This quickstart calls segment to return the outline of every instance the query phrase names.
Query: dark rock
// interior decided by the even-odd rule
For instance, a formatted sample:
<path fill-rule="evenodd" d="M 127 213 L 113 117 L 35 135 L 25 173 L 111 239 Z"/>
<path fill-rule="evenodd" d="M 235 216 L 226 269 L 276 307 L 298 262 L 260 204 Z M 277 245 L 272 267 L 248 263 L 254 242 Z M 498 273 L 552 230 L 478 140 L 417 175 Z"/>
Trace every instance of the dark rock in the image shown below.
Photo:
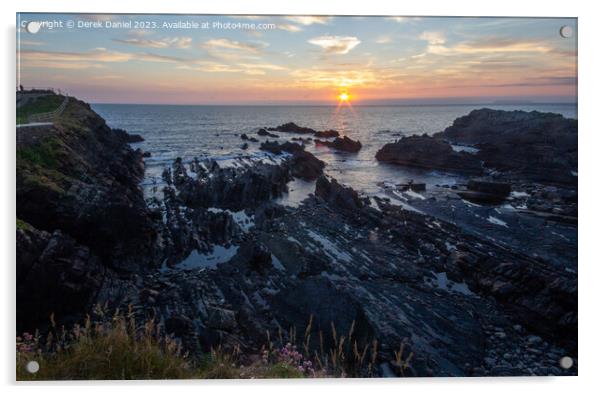
<path fill-rule="evenodd" d="M 476 204 L 491 205 L 498 205 L 502 203 L 505 199 L 495 195 L 488 193 L 477 192 L 464 190 L 465 191 L 458 191 L 457 193 L 461 198 L 465 200 Z"/>
<path fill-rule="evenodd" d="M 249 138 L 247 134 L 246 133 L 242 133 L 240 137 L 241 137 L 241 139 L 245 140 L 249 140 Z"/>
<path fill-rule="evenodd" d="M 288 190 L 286 183 L 291 180 L 290 170 L 285 166 L 266 164 L 259 164 L 253 167 L 241 168 L 212 168 L 207 174 L 201 174 L 196 179 L 186 176 L 184 180 L 176 182 L 177 161 L 174 165 L 174 183 L 179 192 L 178 198 L 186 205 L 193 207 L 215 207 L 236 210 L 254 207 L 265 201 L 278 197 Z"/>
<path fill-rule="evenodd" d="M 273 128 L 268 128 L 268 130 L 274 131 L 278 131 L 287 133 L 308 134 L 314 134 L 316 131 L 310 128 L 306 127 L 299 126 L 292 122 L 290 122 Z"/>
<path fill-rule="evenodd" d="M 486 204 L 500 204 L 510 195 L 511 187 L 509 183 L 475 179 L 470 179 L 467 186 L 467 191 L 458 192 L 458 195 L 467 200 L 475 203 Z"/>
<path fill-rule="evenodd" d="M 415 192 L 425 192 L 426 190 L 426 184 L 424 183 L 416 183 L 412 181 L 411 181 L 406 184 L 402 184 L 398 185 L 399 189 L 403 191 L 411 190 Z"/>
<path fill-rule="evenodd" d="M 142 142 L 145 140 L 144 139 L 141 135 L 137 134 L 131 134 L 126 131 L 122 129 L 113 129 L 113 132 L 118 135 L 128 143 L 135 143 Z"/>
<path fill-rule="evenodd" d="M 87 104 L 71 98 L 62 118 L 37 139 L 20 139 L 17 146 L 16 199 L 17 216 L 30 223 L 36 228 L 50 232 L 57 230 L 74 238 L 78 243 L 86 246 L 107 265 L 123 270 L 135 270 L 157 264 L 157 223 L 146 204 L 139 183 L 144 175 L 144 163 L 142 150 L 134 150 L 128 145 L 129 135 L 123 130 L 112 130 Z M 43 162 L 32 160 L 32 156 L 21 152 L 44 152 L 46 158 Z"/>
<path fill-rule="evenodd" d="M 273 138 L 279 138 L 279 135 L 271 133 L 270 133 L 265 129 L 262 128 L 256 133 L 260 136 L 265 136 Z"/>
<path fill-rule="evenodd" d="M 291 157 L 287 159 L 286 165 L 290 168 L 292 176 L 306 180 L 311 180 L 315 179 L 322 174 L 325 163 L 318 159 L 312 154 L 304 150 L 304 146 L 296 143 L 286 142 L 282 143 L 267 141 L 261 144 L 260 149 L 276 154 L 280 154 L 283 152 L 292 153 Z"/>
<path fill-rule="evenodd" d="M 422 136 L 416 136 L 404 137 L 396 142 L 384 145 L 377 153 L 376 157 L 378 161 L 399 165 L 451 172 L 459 172 L 469 174 L 481 174 L 483 170 L 480 160 L 465 152 L 455 152 L 447 142 L 424 135 Z"/>
<path fill-rule="evenodd" d="M 252 269 L 256 271 L 262 272 L 272 268 L 272 256 L 268 249 L 261 244 L 253 242 L 249 242 L 242 245 L 239 250 L 238 254 L 237 259 L 241 259 Z"/>
<path fill-rule="evenodd" d="M 352 188 L 341 185 L 333 178 L 330 182 L 324 175 L 318 178 L 316 184 L 315 195 L 321 198 L 330 204 L 336 207 L 351 210 L 355 210 L 363 207 L 363 204 L 357 192 Z"/>
<path fill-rule="evenodd" d="M 292 137 L 291 140 L 294 141 L 298 141 L 303 143 L 310 142 L 313 140 L 311 137 L 306 138 L 298 137 Z"/>
<path fill-rule="evenodd" d="M 50 315 L 54 314 L 56 321 L 65 322 L 81 319 L 92 303 L 103 282 L 106 269 L 99 258 L 90 252 L 89 248 L 79 244 L 72 238 L 58 231 L 51 234 L 28 226 L 17 230 L 17 308 L 16 306 L 18 332 L 31 331 L 50 324 Z"/>
<path fill-rule="evenodd" d="M 544 183 L 569 185 L 576 188 L 577 177 L 572 174 L 577 172 L 578 163 L 577 158 L 577 119 L 565 119 L 562 115 L 550 113 L 481 109 L 475 110 L 465 116 L 456 119 L 453 124 L 444 131 L 435 135 L 436 138 L 443 139 L 454 143 L 475 145 L 479 150 L 475 155 L 484 162 L 484 167 L 503 172 L 509 179 L 524 179 Z"/>
<path fill-rule="evenodd" d="M 242 150 L 247 150 L 249 146 L 248 143 L 244 143 L 241 147 Z"/>
<path fill-rule="evenodd" d="M 237 324 L 236 319 L 235 313 L 231 310 L 226 309 L 218 307 L 208 307 L 208 319 L 207 323 L 208 327 L 216 329 L 229 331 L 235 328 Z"/>
<path fill-rule="evenodd" d="M 303 146 L 299 144 L 290 142 L 287 141 L 283 143 L 279 143 L 276 141 L 267 141 L 260 144 L 260 149 L 266 151 L 276 154 L 281 154 L 282 152 L 286 152 L 291 153 L 304 150 Z"/>
<path fill-rule="evenodd" d="M 336 130 L 331 130 L 333 129 L 329 130 L 321 131 L 316 131 L 314 134 L 315 137 L 320 138 L 328 138 L 339 137 L 340 133 Z"/>
<path fill-rule="evenodd" d="M 323 145 L 337 150 L 354 153 L 359 151 L 362 146 L 359 141 L 355 141 L 346 136 L 342 137 L 344 138 L 338 137 L 334 139 L 336 140 L 332 141 L 315 140 L 316 145 Z"/>
<path fill-rule="evenodd" d="M 496 195 L 502 198 L 505 198 L 509 196 L 511 191 L 511 184 L 504 182 L 498 182 L 486 180 L 476 179 L 470 179 L 467 186 L 468 190 L 492 194 Z"/>
<path fill-rule="evenodd" d="M 291 169 L 291 174 L 295 177 L 307 180 L 314 180 L 323 174 L 323 170 L 325 166 L 324 162 L 318 159 L 312 154 L 303 150 L 301 151 L 295 151 L 292 156 L 288 161 Z"/>

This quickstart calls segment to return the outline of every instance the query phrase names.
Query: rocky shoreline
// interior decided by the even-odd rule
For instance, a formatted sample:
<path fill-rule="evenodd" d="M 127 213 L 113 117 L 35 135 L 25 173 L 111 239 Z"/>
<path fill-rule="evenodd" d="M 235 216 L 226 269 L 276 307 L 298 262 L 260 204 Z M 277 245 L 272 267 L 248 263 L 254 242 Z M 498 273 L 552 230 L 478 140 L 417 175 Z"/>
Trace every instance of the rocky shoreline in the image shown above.
<path fill-rule="evenodd" d="M 380 347 L 377 360 L 381 376 L 391 376 L 400 344 L 414 354 L 406 376 L 454 376 L 575 375 L 578 367 L 562 371 L 558 360 L 566 355 L 577 359 L 577 296 L 576 241 L 569 238 L 577 217 L 576 158 L 576 123 L 549 115 L 475 111 L 436 136 L 406 137 L 378 151 L 377 160 L 396 164 L 467 173 L 476 178 L 461 188 L 440 186 L 432 190 L 417 184 L 383 185 L 385 196 L 368 197 L 328 176 L 326 164 L 305 149 L 304 142 L 265 141 L 259 147 L 269 155 L 263 160 L 238 159 L 228 167 L 209 159 L 179 158 L 163 171 L 163 197 L 145 201 L 139 183 L 144 173 L 143 153 L 127 144 L 137 138 L 111 129 L 85 103 L 72 99 L 50 134 L 23 140 L 17 148 L 17 322 L 19 331 L 43 327 L 52 312 L 60 322 L 77 321 L 95 302 L 121 308 L 131 306 L 141 321 L 153 316 L 193 354 L 207 352 L 212 346 L 239 347 L 248 354 L 256 354 L 266 342 L 266 331 L 294 342 L 312 317 L 310 348 L 318 348 L 321 333 L 330 341 L 332 329 L 344 336 L 354 326 L 352 337 L 360 348 L 377 340 Z M 261 136 L 275 139 L 287 133 L 313 137 L 316 144 L 351 153 L 362 145 L 332 130 L 320 131 L 290 123 L 262 129 Z M 519 239 L 544 222 L 548 229 L 569 236 L 565 244 L 575 255 L 554 250 L 535 257 Z M 278 204 L 296 178 L 316 182 L 312 193 L 296 207 Z M 531 170 L 525 166 L 527 148 L 511 149 L 526 129 L 523 143 L 536 146 Z M 507 230 L 496 212 L 508 204 L 519 223 Z M 472 221 L 475 215 L 493 216 L 491 231 Z M 479 150 L 475 153 L 455 150 L 452 145 L 461 143 Z M 489 199 L 487 204 L 471 206 L 476 197 Z M 507 130 L 507 138 L 500 140 L 495 128 Z M 502 163 L 495 149 L 511 155 Z M 493 130 L 476 139 L 485 124 Z M 553 130 L 553 139 L 541 137 L 542 131 Z M 259 142 L 243 133 L 245 143 Z"/>

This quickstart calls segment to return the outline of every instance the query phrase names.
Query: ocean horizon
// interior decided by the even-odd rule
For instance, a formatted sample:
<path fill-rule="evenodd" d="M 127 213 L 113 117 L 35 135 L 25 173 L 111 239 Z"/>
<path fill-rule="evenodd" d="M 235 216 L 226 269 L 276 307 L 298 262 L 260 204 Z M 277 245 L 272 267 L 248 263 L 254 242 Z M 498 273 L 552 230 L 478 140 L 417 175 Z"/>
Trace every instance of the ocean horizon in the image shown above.
<path fill-rule="evenodd" d="M 259 143 L 251 143 L 243 150 L 242 133 L 255 137 L 261 142 L 275 139 L 256 135 L 259 128 L 272 127 L 291 122 L 318 130 L 334 129 L 362 143 L 362 150 L 355 154 L 336 152 L 306 142 L 306 149 L 327 164 L 326 172 L 344 183 L 364 193 L 376 195 L 382 191 L 379 182 L 403 183 L 411 180 L 423 182 L 429 185 L 461 182 L 463 178 L 431 171 L 424 171 L 394 166 L 378 162 L 375 158 L 376 151 L 384 145 L 405 136 L 437 133 L 452 125 L 455 119 L 485 106 L 475 104 L 427 105 L 392 105 L 340 107 L 334 106 L 316 106 L 190 105 L 138 104 L 92 104 L 93 109 L 105 118 L 110 127 L 126 129 L 130 133 L 139 134 L 146 140 L 134 145 L 151 154 L 146 160 L 146 175 L 143 184 L 148 196 L 152 196 L 163 184 L 161 172 L 179 156 L 187 163 L 195 158 L 212 159 L 225 163 L 239 157 L 263 157 L 267 154 L 259 149 Z M 558 113 L 569 118 L 577 118 L 577 107 L 572 104 L 499 104 L 486 106 L 493 109 L 535 111 Z M 300 181 L 297 188 L 306 190 L 294 198 L 295 202 L 302 199 L 314 186 Z M 300 136 L 292 134 L 276 139 L 281 142 Z"/>

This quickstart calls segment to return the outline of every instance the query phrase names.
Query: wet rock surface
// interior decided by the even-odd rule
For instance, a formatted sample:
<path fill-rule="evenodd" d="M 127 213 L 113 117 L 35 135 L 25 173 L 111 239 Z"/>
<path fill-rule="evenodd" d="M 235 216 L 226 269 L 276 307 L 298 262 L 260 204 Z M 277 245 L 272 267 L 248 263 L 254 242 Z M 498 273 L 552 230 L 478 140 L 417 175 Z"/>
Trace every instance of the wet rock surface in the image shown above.
<path fill-rule="evenodd" d="M 403 342 L 414 355 L 405 376 L 575 375 L 578 369 L 562 370 L 557 365 L 563 356 L 577 357 L 577 306 L 576 233 L 569 222 L 551 222 L 538 214 L 562 216 L 576 210 L 576 194 L 562 187 L 512 182 L 510 191 L 493 176 L 461 185 L 433 188 L 414 182 L 384 187 L 386 196 L 366 196 L 324 174 L 324 163 L 295 143 L 263 142 L 264 156 L 259 160 L 242 157 L 227 166 L 210 159 L 177 159 L 163 173 L 163 194 L 140 207 L 136 205 L 143 193 L 136 187 L 127 205 L 144 218 L 133 246 L 131 238 L 111 242 L 111 250 L 152 251 L 139 258 L 137 270 L 120 270 L 108 264 L 89 245 L 66 232 L 22 224 L 17 229 L 17 269 L 18 307 L 37 313 L 35 322 L 19 315 L 20 327 L 32 326 L 52 309 L 62 322 L 75 318 L 95 302 L 122 308 L 130 307 L 139 319 L 155 318 L 194 355 L 219 345 L 256 353 L 266 344 L 266 333 L 283 336 L 285 341 L 300 340 L 309 318 L 313 316 L 310 347 L 317 351 L 321 332 L 328 347 L 330 332 L 347 333 L 353 324 L 353 339 L 361 346 L 379 341 L 378 363 L 383 371 L 394 371 L 395 353 Z M 384 158 L 399 157 L 398 152 L 438 149 L 443 153 L 426 164 L 473 171 L 482 168 L 480 160 L 461 163 L 471 153 L 457 152 L 440 138 L 410 137 L 409 141 L 387 148 Z M 316 180 L 312 192 L 296 207 L 279 204 L 294 178 Z M 463 190 L 504 196 L 504 206 L 475 205 L 457 196 Z M 129 160 L 121 184 L 136 185 L 141 177 Z M 290 123 L 270 131 L 314 134 L 313 130 Z M 130 211 L 107 212 L 111 226 L 124 225 L 110 221 L 131 220 Z M 55 200 L 48 194 L 36 204 L 52 208 Z M 137 156 L 136 151 L 119 143 L 120 154 Z M 552 232 L 559 234 L 556 247 L 544 243 Z M 94 184 L 107 175 L 97 169 L 89 183 Z M 33 298 L 27 292 L 43 281 L 42 291 Z M 18 214 L 29 205 L 18 193 Z M 148 247 L 146 229 L 153 229 L 152 246 Z M 535 214 L 518 215 L 521 206 Z"/>
<path fill-rule="evenodd" d="M 274 154 L 280 154 L 284 152 L 292 153 L 304 150 L 304 146 L 301 144 L 290 142 L 279 143 L 276 141 L 267 141 L 260 144 L 260 149 L 266 151 L 270 152 Z"/>
<path fill-rule="evenodd" d="M 273 131 L 277 131 L 285 133 L 308 134 L 313 134 L 317 131 L 308 127 L 299 126 L 293 122 L 289 122 L 276 127 L 271 127 L 266 130 Z"/>
<path fill-rule="evenodd" d="M 340 185 L 335 178 L 329 181 L 326 177 L 322 176 L 317 180 L 316 186 L 315 195 L 332 205 L 337 207 L 352 210 L 360 209 L 363 205 L 363 202 L 361 201 L 357 192 L 351 188 Z"/>
<path fill-rule="evenodd" d="M 467 200 L 479 204 L 486 204 L 499 205 L 511 194 L 511 184 L 504 182 L 497 182 L 479 179 L 471 179 L 468 183 L 465 191 L 459 191 L 458 195 Z"/>
<path fill-rule="evenodd" d="M 183 271 L 176 267 L 148 274 L 125 293 L 122 303 L 132 303 L 140 315 L 158 314 L 167 321 L 184 317 L 191 327 L 184 336 L 200 337 L 200 348 L 206 350 L 217 342 L 227 346 L 242 345 L 243 349 L 259 349 L 264 343 L 266 330 L 287 336 L 292 325 L 302 332 L 310 315 L 314 317 L 315 339 L 321 332 L 330 332 L 331 322 L 339 332 L 346 332 L 355 321 L 356 339 L 363 344 L 377 338 L 382 348 L 379 362 L 392 364 L 394 352 L 402 341 L 416 354 L 409 374 L 419 376 L 479 376 L 484 375 L 563 374 L 557 367 L 560 356 L 576 354 L 576 320 L 576 276 L 520 253 L 514 252 L 489 240 L 465 233 L 454 225 L 380 201 L 372 204 L 363 202 L 356 191 L 321 176 L 316 183 L 315 197 L 310 197 L 296 209 L 267 204 L 257 208 L 254 225 L 226 241 L 239 246 L 237 252 L 231 259 L 211 267 Z M 147 294 L 154 293 L 150 302 Z"/>
<path fill-rule="evenodd" d="M 483 172 L 481 161 L 473 155 L 465 152 L 455 152 L 447 142 L 425 135 L 422 136 L 416 136 L 404 137 L 397 141 L 383 146 L 376 154 L 376 159 L 382 162 L 406 166 L 476 175 L 482 174 Z"/>
<path fill-rule="evenodd" d="M 17 229 L 17 278 L 16 282 L 17 294 L 17 331 L 29 330 L 33 327 L 46 328 L 50 323 L 50 317 L 53 313 L 64 322 L 70 320 L 63 318 L 68 317 L 74 319 L 83 316 L 83 312 L 91 307 L 103 282 L 106 270 L 99 257 L 94 255 L 89 248 L 79 244 L 72 238 L 58 230 L 50 234 L 27 225 Z"/>
<path fill-rule="evenodd" d="M 260 136 L 265 136 L 273 138 L 279 138 L 279 135 L 268 132 L 266 129 L 261 129 L 256 133 Z"/>
<path fill-rule="evenodd" d="M 524 179 L 535 182 L 567 185 L 576 187 L 577 159 L 577 119 L 567 119 L 560 115 L 549 113 L 517 111 L 501 111 L 481 108 L 455 120 L 453 125 L 434 136 L 449 142 L 475 146 L 478 150 L 475 155 L 484 162 L 485 167 L 504 173 L 507 179 Z"/>
<path fill-rule="evenodd" d="M 317 138 L 330 138 L 339 137 L 340 135 L 340 133 L 336 130 L 327 130 L 323 131 L 316 131 L 313 135 Z"/>
<path fill-rule="evenodd" d="M 358 152 L 362 147 L 361 143 L 350 138 L 346 136 L 342 137 L 336 137 L 333 141 L 321 140 L 315 140 L 315 144 L 326 146 L 332 148 L 336 150 L 347 152 L 354 153 Z"/>
<path fill-rule="evenodd" d="M 190 176 L 181 161 L 175 163 L 173 170 L 175 186 L 179 192 L 178 196 L 187 206 L 196 207 L 214 207 L 237 210 L 255 206 L 260 203 L 281 196 L 287 189 L 286 183 L 291 180 L 290 170 L 285 166 L 272 164 L 262 164 L 240 168 L 220 167 L 215 161 L 207 164 L 210 170 L 196 173 Z"/>

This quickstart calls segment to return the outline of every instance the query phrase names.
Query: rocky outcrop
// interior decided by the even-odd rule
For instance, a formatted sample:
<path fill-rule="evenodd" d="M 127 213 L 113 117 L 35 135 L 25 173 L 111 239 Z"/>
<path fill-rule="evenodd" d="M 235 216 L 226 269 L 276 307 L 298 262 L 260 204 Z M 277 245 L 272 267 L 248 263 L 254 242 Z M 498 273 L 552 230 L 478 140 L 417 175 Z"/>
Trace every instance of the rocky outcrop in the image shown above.
<path fill-rule="evenodd" d="M 317 138 L 330 138 L 339 137 L 340 133 L 336 130 L 331 129 L 331 130 L 320 131 L 316 131 L 313 135 Z"/>
<path fill-rule="evenodd" d="M 50 129 L 41 134 L 27 133 L 19 138 L 17 149 L 17 216 L 39 229 L 51 232 L 58 230 L 72 237 L 102 259 L 105 264 L 121 270 L 135 270 L 156 264 L 157 215 L 147 208 L 139 183 L 144 174 L 143 152 L 132 149 L 127 142 L 133 138 L 122 130 L 113 131 L 86 103 L 71 98 L 62 115 Z"/>
<path fill-rule="evenodd" d="M 131 134 L 126 131 L 122 129 L 115 128 L 113 131 L 114 133 L 119 134 L 121 138 L 123 138 L 126 142 L 131 143 L 135 143 L 142 142 L 145 140 L 144 139 L 141 135 L 137 134 Z"/>
<path fill-rule="evenodd" d="M 37 220 L 42 224 L 95 219 L 72 235 L 64 229 L 36 229 L 30 220 L 17 222 L 17 299 L 19 328 L 39 327 L 53 311 L 61 323 L 85 312 L 92 303 L 107 303 L 113 308 L 131 308 L 136 318 L 157 320 L 194 355 L 217 347 L 256 353 L 266 345 L 267 332 L 274 341 L 300 343 L 305 329 L 310 335 L 307 345 L 311 354 L 334 345 L 330 338 L 344 336 L 346 342 L 362 349 L 376 341 L 378 349 L 375 360 L 380 376 L 387 371 L 406 376 L 463 376 L 576 374 L 576 369 L 558 370 L 559 357 L 577 355 L 577 274 L 544 259 L 512 248 L 497 239 L 464 229 L 437 217 L 401 208 L 380 197 L 362 198 L 357 191 L 323 175 L 324 164 L 299 144 L 267 142 L 261 148 L 269 152 L 256 161 L 246 157 L 224 168 L 216 160 L 176 160 L 164 173 L 163 199 L 152 200 L 150 208 L 139 204 L 141 192 L 137 185 L 141 171 L 139 154 L 102 124 L 80 130 L 85 139 L 52 131 L 62 138 L 48 145 L 39 145 L 43 140 L 28 136 L 18 148 L 38 147 L 34 154 L 25 150 L 18 153 L 18 213 L 33 218 L 32 204 L 22 196 L 34 199 L 33 190 L 44 192 L 41 207 L 53 212 L 52 220 Z M 482 168 L 479 160 L 454 151 L 442 138 L 409 137 L 380 151 L 383 161 L 441 169 L 449 168 L 472 172 Z M 278 204 L 291 178 L 317 179 L 314 193 L 295 208 Z M 506 196 L 509 186 L 488 178 L 474 181 L 467 187 L 473 192 Z M 576 203 L 576 195 L 552 188 L 539 191 L 553 200 Z M 92 233 L 101 239 L 106 225 L 124 240 L 103 239 L 104 251 L 97 242 L 84 243 Z M 117 272 L 113 265 L 128 260 L 129 252 L 136 253 L 135 272 Z M 409 365 L 403 372 L 396 367 L 396 353 L 403 343 L 405 355 L 414 354 Z M 425 185 L 411 182 L 399 186 L 405 195 L 425 191 Z M 153 237 L 161 252 L 157 254 L 147 241 L 147 229 L 155 231 Z M 154 258 L 162 265 L 150 271 L 144 263 Z M 79 118 L 80 124 L 94 125 L 94 116 Z M 63 199 L 70 195 L 81 196 L 85 186 L 90 198 Z M 108 218 L 99 218 L 89 210 L 93 207 Z M 526 200 L 537 194 L 531 189 Z M 132 234 L 130 225 L 142 234 Z M 136 222 L 136 211 L 144 220 Z"/>
<path fill-rule="evenodd" d="M 275 154 L 281 154 L 284 152 L 293 154 L 286 160 L 285 164 L 290 170 L 292 176 L 306 180 L 314 180 L 322 174 L 325 166 L 324 162 L 318 159 L 312 154 L 304 150 L 304 146 L 296 143 L 287 142 L 281 143 L 267 141 L 261 144 L 260 149 Z"/>
<path fill-rule="evenodd" d="M 173 331 L 186 338 L 195 337 L 204 352 L 219 343 L 225 348 L 239 346 L 243 351 L 260 349 L 265 344 L 267 331 L 273 339 L 282 336 L 284 341 L 299 340 L 311 315 L 313 320 L 309 347 L 319 352 L 321 333 L 327 350 L 331 344 L 332 330 L 346 336 L 352 326 L 351 342 L 357 342 L 359 349 L 377 339 L 380 347 L 376 362 L 394 370 L 395 354 L 401 343 L 414 355 L 405 376 L 471 376 L 564 373 L 557 368 L 559 358 L 576 350 L 576 275 L 551 266 L 542 261 L 500 246 L 488 239 L 467 234 L 453 225 L 382 202 L 377 209 L 361 200 L 357 191 L 321 176 L 316 183 L 315 198 L 309 198 L 297 209 L 286 208 L 268 201 L 256 207 L 256 225 L 241 235 L 234 235 L 227 241 L 239 247 L 233 257 L 211 269 L 181 271 L 176 268 L 146 275 L 122 298 L 135 306 L 137 313 L 170 322 Z M 192 208 L 201 216 L 204 208 Z"/>
<path fill-rule="evenodd" d="M 241 139 L 247 141 L 255 142 L 259 142 L 259 140 L 254 137 L 249 137 L 246 133 L 242 133 L 241 135 Z"/>
<path fill-rule="evenodd" d="M 338 137 L 331 141 L 315 140 L 316 145 L 323 145 L 332 148 L 336 150 L 354 153 L 358 152 L 362 146 L 360 142 L 353 140 L 346 136 L 342 137 Z"/>
<path fill-rule="evenodd" d="M 289 122 L 279 126 L 260 130 L 261 135 L 272 137 L 277 137 L 277 135 L 267 133 L 267 130 L 273 131 L 277 131 L 286 133 L 305 134 L 313 134 L 317 138 L 330 138 L 339 137 L 340 133 L 336 130 L 331 129 L 322 131 L 317 131 L 311 128 L 307 127 L 299 126 L 293 122 Z"/>
<path fill-rule="evenodd" d="M 455 152 L 447 142 L 425 135 L 422 136 L 415 136 L 405 137 L 395 142 L 384 145 L 376 154 L 376 159 L 382 162 L 393 164 L 450 172 L 457 172 L 477 175 L 482 174 L 483 170 L 481 161 L 473 155 L 465 152 Z"/>
<path fill-rule="evenodd" d="M 288 190 L 286 185 L 292 178 L 289 170 L 286 166 L 269 164 L 258 164 L 254 166 L 243 168 L 222 167 L 209 165 L 210 171 L 198 174 L 194 178 L 184 172 L 179 181 L 173 181 L 178 191 L 178 198 L 186 205 L 192 207 L 216 207 L 238 211 L 245 208 L 257 206 L 261 203 L 280 196 Z M 174 180 L 179 167 L 176 160 L 173 167 Z"/>
<path fill-rule="evenodd" d="M 493 181 L 480 179 L 470 179 L 467 185 L 467 190 L 457 192 L 461 197 L 471 202 L 485 204 L 501 204 L 510 195 L 511 189 L 511 183 Z"/>
<path fill-rule="evenodd" d="M 328 180 L 325 176 L 321 176 L 316 182 L 315 195 L 320 198 L 321 198 L 330 204 L 344 209 L 355 210 L 361 208 L 363 204 L 357 192 L 351 188 L 341 185 L 334 179 Z"/>
<path fill-rule="evenodd" d="M 270 152 L 274 154 L 280 154 L 284 152 L 291 153 L 305 150 L 304 149 L 304 146 L 297 143 L 293 143 L 287 141 L 283 143 L 279 143 L 276 141 L 268 141 L 261 143 L 260 148 L 262 150 Z"/>
<path fill-rule="evenodd" d="M 16 305 L 18 333 L 49 326 L 51 314 L 58 322 L 75 321 L 82 318 L 85 312 L 89 310 L 103 282 L 106 270 L 99 257 L 93 254 L 88 247 L 79 244 L 71 237 L 56 229 L 52 234 L 38 229 L 20 220 L 17 230 L 17 265 L 16 269 L 17 307 Z"/>
<path fill-rule="evenodd" d="M 267 130 L 262 128 L 256 133 L 260 136 L 265 136 L 273 138 L 279 138 L 279 135 L 268 132 Z"/>
<path fill-rule="evenodd" d="M 458 144 L 466 144 L 473 145 L 479 149 L 474 156 L 483 161 L 485 167 L 503 173 L 505 178 L 512 180 L 525 180 L 551 184 L 565 185 L 575 187 L 577 183 L 577 145 L 578 139 L 576 119 L 567 119 L 560 115 L 550 113 L 480 109 L 455 120 L 452 126 L 433 136 L 436 138 Z"/>
<path fill-rule="evenodd" d="M 277 131 L 285 133 L 308 134 L 314 134 L 316 131 L 313 129 L 306 127 L 299 126 L 293 122 L 289 122 L 273 128 L 268 128 L 268 130 L 273 131 Z"/>
<path fill-rule="evenodd" d="M 314 180 L 323 174 L 323 170 L 325 166 L 324 162 L 318 159 L 312 154 L 304 150 L 294 152 L 292 156 L 288 161 L 292 176 L 306 180 Z"/>

